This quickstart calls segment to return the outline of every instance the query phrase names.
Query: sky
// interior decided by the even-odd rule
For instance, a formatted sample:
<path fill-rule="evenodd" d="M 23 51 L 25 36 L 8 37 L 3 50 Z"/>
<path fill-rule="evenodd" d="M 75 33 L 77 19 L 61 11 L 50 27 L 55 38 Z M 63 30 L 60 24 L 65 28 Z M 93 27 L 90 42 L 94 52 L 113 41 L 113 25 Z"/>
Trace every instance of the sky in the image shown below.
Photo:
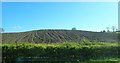
<path fill-rule="evenodd" d="M 120 0 L 2 0 L 2 2 L 116 2 L 120 1 Z"/>
<path fill-rule="evenodd" d="M 33 30 L 48 29 L 66 29 L 70 30 L 74 27 L 76 27 L 77 30 L 97 31 L 107 30 L 106 29 L 106 27 L 110 27 L 111 28 L 112 26 L 116 26 L 117 29 L 118 25 L 118 3 L 116 2 L 3 2 L 2 5 L 2 27 L 4 28 L 5 32 L 21 32 Z"/>

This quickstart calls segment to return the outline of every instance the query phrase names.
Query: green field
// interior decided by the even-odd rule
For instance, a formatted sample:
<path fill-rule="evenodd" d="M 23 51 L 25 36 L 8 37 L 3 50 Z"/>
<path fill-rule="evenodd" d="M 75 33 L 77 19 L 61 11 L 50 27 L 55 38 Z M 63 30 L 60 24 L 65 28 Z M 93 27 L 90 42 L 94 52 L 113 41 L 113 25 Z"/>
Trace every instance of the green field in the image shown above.
<path fill-rule="evenodd" d="M 118 42 L 94 42 L 84 41 L 82 42 L 65 42 L 59 43 L 61 42 L 57 43 L 42 43 L 38 44 L 32 43 L 22 43 L 24 42 L 18 43 L 4 44 L 0 45 L 2 46 L 2 53 L 3 59 L 2 57 L 3 61 L 1 62 L 6 63 L 14 63 L 12 62 L 17 63 L 119 63 L 119 49 L 120 47 L 118 46 Z"/>

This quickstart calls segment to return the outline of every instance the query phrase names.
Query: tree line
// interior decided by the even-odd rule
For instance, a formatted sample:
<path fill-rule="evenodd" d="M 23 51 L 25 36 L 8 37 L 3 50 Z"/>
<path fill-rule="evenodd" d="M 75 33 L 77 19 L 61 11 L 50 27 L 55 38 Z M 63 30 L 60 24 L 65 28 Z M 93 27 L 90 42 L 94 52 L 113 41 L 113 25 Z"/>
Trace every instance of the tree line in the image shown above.
<path fill-rule="evenodd" d="M 106 27 L 106 31 L 104 30 L 101 32 L 118 32 L 119 31 L 117 27 L 113 26 L 111 27 Z M 110 31 L 111 30 L 113 31 Z"/>
<path fill-rule="evenodd" d="M 118 27 L 113 26 L 111 27 L 106 27 L 106 30 L 100 31 L 103 32 L 116 32 L 120 31 L 116 28 Z M 70 30 L 77 30 L 76 27 L 74 27 Z M 111 30 L 113 31 L 110 31 Z"/>
<path fill-rule="evenodd" d="M 106 27 L 106 30 L 100 31 L 103 32 L 118 32 L 119 30 L 114 26 L 110 27 Z M 2 29 L 0 26 L 0 33 L 4 32 L 5 31 L 3 27 Z M 74 27 L 70 30 L 77 30 L 76 27 Z M 111 28 L 112 31 L 110 31 Z"/>

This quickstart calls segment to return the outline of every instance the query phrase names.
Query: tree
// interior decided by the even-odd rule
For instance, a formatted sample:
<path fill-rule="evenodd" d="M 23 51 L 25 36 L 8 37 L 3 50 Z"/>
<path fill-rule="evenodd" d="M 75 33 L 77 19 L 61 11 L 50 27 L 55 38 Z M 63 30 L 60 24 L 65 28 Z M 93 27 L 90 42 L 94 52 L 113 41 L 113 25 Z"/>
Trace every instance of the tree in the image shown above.
<path fill-rule="evenodd" d="M 114 33 L 115 30 L 117 28 L 114 26 L 111 27 Z"/>
<path fill-rule="evenodd" d="M 75 26 L 74 28 L 73 26 L 72 30 L 76 30 Z"/>
<path fill-rule="evenodd" d="M 106 32 L 104 29 L 103 32 Z"/>
<path fill-rule="evenodd" d="M 117 32 L 120 30 L 116 29 L 116 33 Z"/>
<path fill-rule="evenodd" d="M 4 32 L 4 29 L 2 28 L 0 28 L 0 33 Z"/>
<path fill-rule="evenodd" d="M 106 26 L 107 32 L 111 32 L 108 30 L 111 28 L 107 27 Z"/>

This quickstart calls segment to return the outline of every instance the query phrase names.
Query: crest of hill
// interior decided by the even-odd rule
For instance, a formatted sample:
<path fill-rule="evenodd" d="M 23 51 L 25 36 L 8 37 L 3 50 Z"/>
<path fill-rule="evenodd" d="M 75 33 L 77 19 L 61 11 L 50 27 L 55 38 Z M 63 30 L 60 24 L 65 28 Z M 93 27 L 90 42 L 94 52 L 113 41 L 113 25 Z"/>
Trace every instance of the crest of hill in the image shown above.
<path fill-rule="evenodd" d="M 45 29 L 43 30 L 34 30 L 25 32 L 9 33 L 3 33 L 2 36 L 2 43 L 11 43 L 20 42 L 24 42 L 39 43 L 49 43 L 62 42 L 66 42 L 66 41 L 70 42 L 68 41 L 73 42 L 80 42 L 83 40 L 81 39 L 86 39 L 92 42 L 93 41 L 95 40 L 105 42 L 116 42 L 118 41 L 118 37 L 116 33 L 99 32 L 86 31 L 80 30 L 73 30 L 57 29 L 58 30 L 54 29 Z"/>

